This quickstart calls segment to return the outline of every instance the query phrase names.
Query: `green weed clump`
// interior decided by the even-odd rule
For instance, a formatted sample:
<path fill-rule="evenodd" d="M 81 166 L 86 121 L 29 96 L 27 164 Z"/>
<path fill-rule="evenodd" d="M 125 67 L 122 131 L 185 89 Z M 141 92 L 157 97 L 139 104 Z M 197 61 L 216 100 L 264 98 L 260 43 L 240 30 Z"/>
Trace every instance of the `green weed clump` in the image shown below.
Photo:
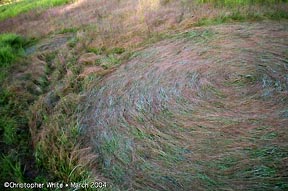
<path fill-rule="evenodd" d="M 0 21 L 12 17 L 14 17 L 22 13 L 24 13 L 34 9 L 40 8 L 45 9 L 61 5 L 66 4 L 70 2 L 72 2 L 75 0 L 40 0 L 36 1 L 32 0 L 23 0 L 21 1 L 16 3 L 8 4 L 1 6 L 0 7 Z"/>
<path fill-rule="evenodd" d="M 8 33 L 6 34 L 1 34 L 0 37 L 0 65 L 1 69 L 10 65 L 16 58 L 24 53 L 23 47 L 26 43 L 27 42 L 24 38 L 20 36 L 15 34 Z"/>

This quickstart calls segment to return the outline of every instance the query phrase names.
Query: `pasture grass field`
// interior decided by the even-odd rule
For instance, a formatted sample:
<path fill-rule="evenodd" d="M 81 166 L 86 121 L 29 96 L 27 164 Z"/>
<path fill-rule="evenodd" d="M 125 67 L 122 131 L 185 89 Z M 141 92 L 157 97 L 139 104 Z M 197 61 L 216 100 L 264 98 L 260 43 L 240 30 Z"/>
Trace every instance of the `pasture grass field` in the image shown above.
<path fill-rule="evenodd" d="M 156 0 L 122 1 L 117 0 L 39 1 L 24 0 L 0 6 L 0 127 L 1 139 L 0 177 L 2 186 L 5 181 L 46 183 L 51 182 L 106 182 L 105 190 L 268 190 L 283 191 L 288 189 L 288 130 L 288 40 L 287 1 L 268 1 L 247 0 L 232 1 L 216 0 Z"/>

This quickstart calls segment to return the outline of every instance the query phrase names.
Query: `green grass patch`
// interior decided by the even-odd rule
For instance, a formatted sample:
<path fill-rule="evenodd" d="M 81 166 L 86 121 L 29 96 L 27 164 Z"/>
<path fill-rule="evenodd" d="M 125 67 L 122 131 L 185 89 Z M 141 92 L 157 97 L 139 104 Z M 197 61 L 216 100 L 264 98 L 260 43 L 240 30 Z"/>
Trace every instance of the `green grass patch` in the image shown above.
<path fill-rule="evenodd" d="M 226 98 L 227 96 L 219 89 L 218 88 L 211 85 L 206 85 L 201 87 L 201 91 L 198 92 L 198 95 L 201 97 L 206 98 L 213 97 L 222 98 Z"/>
<path fill-rule="evenodd" d="M 224 85 L 228 86 L 239 87 L 245 87 L 245 86 L 254 84 L 258 82 L 259 82 L 259 76 L 255 75 L 248 74 L 246 75 L 239 75 L 239 78 L 235 80 L 232 80 L 224 82 Z"/>
<path fill-rule="evenodd" d="M 13 68 L 21 65 L 15 62 L 25 54 L 24 48 L 32 42 L 16 34 L 1 34 L 0 37 L 0 137 L 0 143 L 2 155 L 0 158 L 0 166 L 1 170 L 0 177 L 1 181 L 14 181 L 19 182 L 30 181 L 36 173 L 35 168 L 33 167 L 33 162 L 31 146 L 31 138 L 28 126 L 28 119 L 27 114 L 28 108 L 31 103 L 31 96 L 16 89 L 10 88 L 10 82 L 6 84 L 8 78 Z M 29 176 L 25 176 L 25 171 L 32 171 Z"/>
<path fill-rule="evenodd" d="M 33 112 L 37 112 L 38 117 L 43 121 L 40 122 L 43 129 L 37 129 L 37 126 L 31 127 L 31 131 L 35 134 L 40 132 L 45 136 L 37 142 L 34 155 L 38 167 L 50 173 L 55 178 L 62 181 L 73 182 L 90 181 L 90 171 L 87 170 L 87 166 L 94 159 L 94 155 L 89 155 L 90 149 L 84 148 L 81 147 L 79 138 L 80 130 L 75 118 L 75 114 L 77 106 L 79 100 L 75 94 L 61 97 L 61 98 L 52 115 L 38 108 L 44 103 L 37 103 L 31 108 Z M 86 155 L 85 159 L 81 158 Z M 31 117 L 31 120 L 36 120 Z"/>
<path fill-rule="evenodd" d="M 17 142 L 16 128 L 17 126 L 16 122 L 13 118 L 4 116 L 5 117 L 1 116 L 0 119 L 0 126 L 1 130 L 3 128 L 4 133 L 3 134 L 3 140 L 6 144 L 10 145 L 15 143 L 16 142 Z"/>
<path fill-rule="evenodd" d="M 79 40 L 77 37 L 74 37 L 69 40 L 67 45 L 71 48 L 74 48 L 77 44 Z"/>
<path fill-rule="evenodd" d="M 126 51 L 125 48 L 121 47 L 117 47 L 109 48 L 109 49 L 105 47 L 90 47 L 86 50 L 89 52 L 92 52 L 98 55 L 102 55 L 103 54 L 108 55 L 115 54 L 113 55 L 118 55 L 122 54 Z"/>
<path fill-rule="evenodd" d="M 28 41 L 22 37 L 15 34 L 2 34 L 0 37 L 0 95 L 0 103 L 1 107 L 0 112 L 0 126 L 2 133 L 2 138 L 5 144 L 11 145 L 17 143 L 17 137 L 16 135 L 17 127 L 21 125 L 23 120 L 21 117 L 16 117 L 22 107 L 21 104 L 14 103 L 12 99 L 14 94 L 2 87 L 2 81 L 6 78 L 12 64 L 16 59 L 24 54 L 24 50 L 23 48 Z"/>
<path fill-rule="evenodd" d="M 121 64 L 121 63 L 120 59 L 117 58 L 115 54 L 111 54 L 106 57 L 102 59 L 101 60 L 100 62 L 102 67 L 106 69 L 108 69 L 112 68 Z"/>
<path fill-rule="evenodd" d="M 200 18 L 193 26 L 202 26 L 220 24 L 230 22 L 256 21 L 259 21 L 267 19 L 277 20 L 282 19 L 288 19 L 288 11 L 283 8 L 279 8 L 285 6 L 288 1 L 286 0 L 279 1 L 273 0 L 200 0 L 197 2 L 204 3 L 208 3 L 212 4 L 217 8 L 229 8 L 229 13 L 219 15 L 215 17 L 211 18 Z"/>
<path fill-rule="evenodd" d="M 107 48 L 105 47 L 97 48 L 99 47 L 91 47 L 87 49 L 88 52 L 92 52 L 98 55 L 104 54 L 106 52 Z"/>
<path fill-rule="evenodd" d="M 110 52 L 110 53 L 115 54 L 121 54 L 125 52 L 125 48 L 121 47 L 115 47 L 111 49 Z"/>
<path fill-rule="evenodd" d="M 277 20 L 282 19 L 288 19 L 288 13 L 287 11 L 279 10 L 277 11 L 275 11 L 263 13 L 248 13 L 234 12 L 229 15 L 224 15 L 213 18 L 202 18 L 197 21 L 194 25 L 195 26 L 202 26 L 215 25 L 232 22 L 254 21 L 261 21 L 267 19 Z"/>
<path fill-rule="evenodd" d="M 9 155 L 2 155 L 0 159 L 1 172 L 0 173 L 1 181 L 10 181 L 23 182 L 24 180 L 23 170 L 20 163 L 16 158 L 14 153 L 10 153 Z"/>
<path fill-rule="evenodd" d="M 62 34 L 71 33 L 75 33 L 79 30 L 78 29 L 77 27 L 73 27 L 69 28 L 66 28 L 62 29 L 55 33 L 58 34 Z"/>
<path fill-rule="evenodd" d="M 288 157 L 288 151 L 283 148 L 276 146 L 270 145 L 272 146 L 267 146 L 262 148 L 250 149 L 248 151 L 252 158 L 257 158 L 268 159 L 269 162 L 271 158 L 275 160 L 277 159 L 281 159 L 287 157 Z"/>
<path fill-rule="evenodd" d="M 24 38 L 18 35 L 10 33 L 5 33 L 7 34 L 1 34 L 0 37 L 0 61 L 1 67 L 5 66 L 15 60 L 15 59 L 19 54 L 23 53 L 23 47 L 27 42 Z"/>
<path fill-rule="evenodd" d="M 229 22 L 234 22 L 253 21 L 260 21 L 265 19 L 266 18 L 275 18 L 277 17 L 273 14 L 261 15 L 257 13 L 245 13 L 237 12 L 232 12 L 232 13 L 228 15 L 221 15 L 217 17 L 213 18 L 202 18 L 195 23 L 194 26 L 204 26 L 221 24 Z M 287 16 L 287 14 L 283 14 L 282 13 L 281 18 L 283 17 L 286 18 Z"/>
<path fill-rule="evenodd" d="M 75 0 L 36 0 L 38 1 L 32 0 L 23 0 L 18 2 L 4 5 L 2 6 L 0 6 L 0 21 L 9 18 L 14 17 L 22 13 L 28 12 L 34 9 L 40 9 L 38 8 L 45 9 L 50 8 L 52 7 L 61 5 L 66 4 L 70 2 L 72 2 Z"/>
<path fill-rule="evenodd" d="M 204 182 L 202 183 L 208 187 L 212 187 L 211 186 L 215 187 L 218 183 L 219 182 L 214 181 L 212 178 L 207 175 L 203 173 L 197 173 L 196 175 L 196 179 L 198 179 L 202 182 Z"/>
<path fill-rule="evenodd" d="M 198 0 L 199 3 L 210 3 L 215 5 L 216 6 L 225 6 L 232 7 L 242 5 L 253 5 L 257 4 L 264 5 L 271 5 L 283 2 L 287 2 L 287 0 Z"/>
<path fill-rule="evenodd" d="M 189 31 L 185 33 L 184 32 L 181 36 L 184 38 L 190 39 L 196 41 L 201 41 L 199 42 L 206 41 L 209 37 L 210 39 L 213 35 L 214 34 L 212 30 L 207 29 L 206 30 L 200 31 L 195 30 Z"/>
<path fill-rule="evenodd" d="M 6 76 L 7 73 L 12 63 L 19 57 L 24 55 L 24 49 L 23 47 L 28 44 L 28 42 L 25 38 L 15 34 L 9 33 L 5 33 L 7 34 L 1 34 L 0 37 L 0 82 L 2 82 Z"/>

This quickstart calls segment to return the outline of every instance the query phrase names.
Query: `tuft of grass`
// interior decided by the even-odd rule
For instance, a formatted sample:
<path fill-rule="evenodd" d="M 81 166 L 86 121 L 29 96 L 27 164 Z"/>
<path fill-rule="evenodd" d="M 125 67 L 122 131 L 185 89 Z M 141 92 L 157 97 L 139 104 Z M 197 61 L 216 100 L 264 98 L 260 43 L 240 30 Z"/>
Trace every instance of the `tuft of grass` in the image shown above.
<path fill-rule="evenodd" d="M 79 40 L 77 37 L 74 37 L 69 40 L 67 45 L 71 48 L 74 48 L 77 44 Z"/>
<path fill-rule="evenodd" d="M 0 128 L 3 129 L 4 133 L 3 134 L 3 140 L 7 145 L 11 145 L 17 143 L 17 136 L 16 134 L 17 126 L 16 122 L 17 123 L 13 118 L 4 116 L 1 116 L 0 121 Z"/>
<path fill-rule="evenodd" d="M 103 46 L 104 47 L 91 47 L 87 48 L 88 53 L 89 52 L 92 52 L 98 55 L 100 55 L 104 54 L 108 55 L 112 54 L 119 55 L 125 52 L 126 51 L 125 48 L 121 47 L 117 47 L 109 48 L 109 49 Z"/>
<path fill-rule="evenodd" d="M 66 28 L 59 30 L 61 31 L 56 32 L 56 34 L 60 34 L 71 33 L 76 33 L 79 29 L 76 27 L 69 27 L 71 28 Z"/>
<path fill-rule="evenodd" d="M 115 47 L 111 49 L 110 53 L 115 54 L 121 54 L 125 52 L 125 48 L 121 47 Z"/>
<path fill-rule="evenodd" d="M 18 2 L 4 5 L 2 6 L 0 6 L 0 21 L 9 18 L 14 17 L 20 14 L 25 13 L 34 9 L 40 9 L 38 8 L 45 9 L 61 5 L 69 3 L 75 1 L 73 0 L 40 0 L 36 1 L 32 0 L 23 0 Z"/>
<path fill-rule="evenodd" d="M 100 63 L 101 61 L 101 66 L 106 69 L 108 69 L 118 66 L 120 63 L 121 65 L 121 63 L 120 59 L 117 58 L 115 54 L 111 54 L 106 57 L 102 59 L 101 59 Z"/>
<path fill-rule="evenodd" d="M 12 153 L 7 155 L 2 155 L 0 158 L 1 173 L 0 171 L 1 182 L 8 181 L 24 182 L 24 176 L 23 174 L 24 172 L 20 163 L 18 160 L 16 160 L 14 152 L 12 155 Z"/>
<path fill-rule="evenodd" d="M 4 80 L 11 65 L 17 58 L 24 55 L 24 51 L 23 47 L 28 44 L 28 41 L 23 37 L 16 34 L 10 33 L 0 34 L 0 82 Z"/>
<path fill-rule="evenodd" d="M 88 52 L 92 52 L 98 55 L 104 54 L 106 51 L 107 50 L 106 47 L 100 47 L 102 48 L 95 47 L 91 47 L 87 49 Z"/>
<path fill-rule="evenodd" d="M 23 48 L 24 46 L 27 42 L 24 38 L 16 34 L 10 33 L 0 34 L 0 63 L 1 63 L 0 67 L 4 67 L 6 66 L 15 60 L 18 55 L 22 55 L 20 54 L 23 53 Z"/>

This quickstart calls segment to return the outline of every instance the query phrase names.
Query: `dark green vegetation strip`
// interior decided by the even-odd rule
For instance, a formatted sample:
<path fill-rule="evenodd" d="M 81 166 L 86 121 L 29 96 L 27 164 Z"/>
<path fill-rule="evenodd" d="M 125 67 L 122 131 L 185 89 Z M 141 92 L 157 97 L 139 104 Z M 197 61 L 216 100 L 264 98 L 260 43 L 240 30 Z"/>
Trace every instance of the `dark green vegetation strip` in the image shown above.
<path fill-rule="evenodd" d="M 0 116 L 1 148 L 0 165 L 1 171 L 0 173 L 1 187 L 5 181 L 12 181 L 20 183 L 29 182 L 34 182 L 45 183 L 48 181 L 59 180 L 68 182 L 80 182 L 88 179 L 90 174 L 85 167 L 95 156 L 87 154 L 90 149 L 82 148 L 79 143 L 79 132 L 75 117 L 75 113 L 79 100 L 78 89 L 79 85 L 71 79 L 67 82 L 65 92 L 49 92 L 51 84 L 63 78 L 63 65 L 59 64 L 56 47 L 57 48 L 63 45 L 62 40 L 69 41 L 65 38 L 52 38 L 43 42 L 40 47 L 35 46 L 31 46 L 31 42 L 22 37 L 15 34 L 4 34 L 0 36 L 0 61 L 1 65 L 0 108 Z M 28 51 L 27 47 L 36 49 L 43 53 L 38 54 L 32 51 Z M 72 59 L 67 62 L 72 68 L 77 59 Z M 51 66 L 54 61 L 58 63 L 55 67 Z M 43 47 L 47 47 L 48 51 L 42 51 Z M 45 134 L 45 139 L 40 137 Z M 29 56 L 23 55 L 29 52 Z M 48 77 L 52 78 L 49 82 Z"/>
<path fill-rule="evenodd" d="M 260 21 L 270 19 L 275 20 L 284 19 L 288 19 L 288 13 L 286 9 L 282 9 L 281 6 L 286 4 L 288 0 L 224 0 L 200 0 L 198 1 L 200 4 L 205 3 L 209 3 L 215 6 L 215 8 L 228 8 L 230 9 L 229 13 L 221 14 L 219 16 L 211 18 L 200 18 L 195 25 L 196 26 L 212 25 L 235 21 L 239 22 L 248 21 Z M 259 11 L 259 7 L 264 7 L 268 9 L 264 11 Z"/>
<path fill-rule="evenodd" d="M 199 26 L 214 25 L 221 24 L 229 22 L 233 22 L 254 21 L 261 21 L 267 19 L 277 20 L 282 19 L 288 19 L 288 12 L 283 10 L 279 10 L 278 12 L 273 12 L 261 14 L 255 13 L 251 13 L 245 14 L 247 13 L 241 13 L 240 11 L 236 11 L 229 15 L 224 15 L 214 18 L 201 18 L 196 24 L 195 22 L 195 26 Z"/>
<path fill-rule="evenodd" d="M 199 3 L 211 3 L 217 6 L 231 6 L 246 5 L 253 5 L 257 4 L 266 5 L 271 5 L 283 2 L 287 2 L 287 0 L 198 0 Z"/>
<path fill-rule="evenodd" d="M 23 0 L 18 2 L 4 5 L 2 6 L 0 6 L 0 21 L 11 17 L 14 17 L 22 13 L 24 13 L 30 11 L 34 9 L 39 9 L 37 8 L 45 9 L 69 3 L 70 2 L 75 1 L 73 0 Z"/>
<path fill-rule="evenodd" d="M 20 101 L 15 94 L 6 89 L 3 85 L 4 81 L 7 77 L 11 69 L 12 65 L 18 58 L 24 55 L 24 47 L 29 42 L 24 38 L 15 34 L 2 34 L 0 37 L 0 107 L 0 121 L 1 143 L 1 159 L 0 157 L 1 174 L 0 172 L 1 181 L 10 180 L 11 176 L 14 181 L 23 181 L 23 170 L 20 164 L 20 157 L 27 159 L 28 155 L 32 155 L 31 151 L 29 151 L 29 130 L 27 127 L 28 120 L 23 111 L 28 108 L 28 103 L 23 94 L 23 100 Z"/>
<path fill-rule="evenodd" d="M 1 68 L 0 75 L 0 81 L 1 81 L 5 78 L 7 71 L 11 65 L 12 62 L 16 60 L 16 58 L 22 55 L 24 55 L 24 50 L 23 48 L 27 42 L 24 38 L 15 34 L 1 34 L 0 37 L 0 70 Z"/>

